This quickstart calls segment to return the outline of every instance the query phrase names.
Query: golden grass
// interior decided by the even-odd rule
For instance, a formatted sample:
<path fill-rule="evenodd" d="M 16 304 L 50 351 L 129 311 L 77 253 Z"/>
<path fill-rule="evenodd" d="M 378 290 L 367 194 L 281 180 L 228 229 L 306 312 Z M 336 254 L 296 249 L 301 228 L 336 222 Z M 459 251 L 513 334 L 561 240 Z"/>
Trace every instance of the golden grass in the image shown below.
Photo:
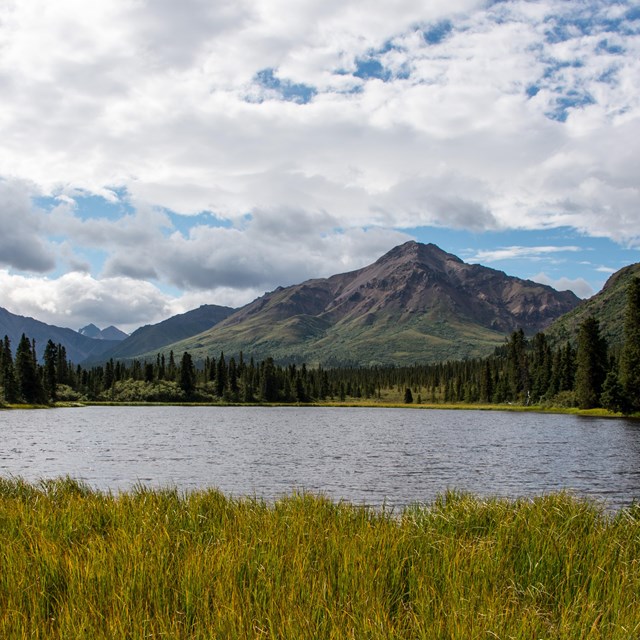
<path fill-rule="evenodd" d="M 16 480 L 0 480 L 0 638 L 279 638 L 407 638 L 567 638 L 633 639 L 640 636 L 640 512 L 636 506 L 611 517 L 594 505 L 558 493 L 530 501 L 484 500 L 450 492 L 427 507 L 414 506 L 399 513 L 381 512 L 310 495 L 292 495 L 269 505 L 257 499 L 231 499 L 214 490 L 181 494 L 174 490 L 151 490 L 140 487 L 129 493 L 112 495 L 95 492 L 70 479 L 43 482 L 36 486 Z"/>

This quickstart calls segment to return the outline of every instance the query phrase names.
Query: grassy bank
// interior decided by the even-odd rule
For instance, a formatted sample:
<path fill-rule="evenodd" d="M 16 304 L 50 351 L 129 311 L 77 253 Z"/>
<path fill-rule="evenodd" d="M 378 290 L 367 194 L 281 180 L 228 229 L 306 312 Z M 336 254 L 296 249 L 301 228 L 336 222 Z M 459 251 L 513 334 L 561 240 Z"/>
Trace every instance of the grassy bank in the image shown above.
<path fill-rule="evenodd" d="M 609 517 L 595 506 L 559 494 L 530 501 L 480 500 L 451 493 L 429 506 L 389 514 L 311 496 L 291 496 L 271 505 L 252 499 L 232 500 L 213 490 L 182 495 L 172 490 L 152 491 L 142 488 L 126 494 L 108 495 L 94 492 L 68 479 L 32 486 L 19 480 L 0 480 L 0 638 L 411 638 L 602 638 L 607 640 L 640 636 L 640 506 Z"/>

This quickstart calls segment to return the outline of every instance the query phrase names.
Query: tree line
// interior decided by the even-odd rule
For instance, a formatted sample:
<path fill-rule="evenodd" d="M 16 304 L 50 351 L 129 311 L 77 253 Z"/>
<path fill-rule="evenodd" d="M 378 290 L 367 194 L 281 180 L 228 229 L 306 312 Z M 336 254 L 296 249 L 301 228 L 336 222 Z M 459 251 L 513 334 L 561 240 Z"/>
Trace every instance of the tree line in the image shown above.
<path fill-rule="evenodd" d="M 629 285 L 622 347 L 611 349 L 601 333 L 598 321 L 593 317 L 586 318 L 580 326 L 575 344 L 553 345 L 543 332 L 528 339 L 521 330 L 514 332 L 490 357 L 423 365 L 404 366 L 309 368 L 304 365 L 279 365 L 271 357 L 261 362 L 246 361 L 242 355 L 227 358 L 224 353 L 197 363 L 187 351 L 180 356 L 158 354 L 153 361 L 110 362 L 87 369 L 68 362 L 64 346 L 48 341 L 42 363 L 37 363 L 34 341 L 23 335 L 13 356 L 9 339 L 5 337 L 0 349 L 0 398 L 6 402 L 39 404 L 78 400 L 128 402 L 162 402 L 301 403 L 363 399 L 412 403 L 503 403 L 558 406 L 577 406 L 584 409 L 600 407 L 628 414 L 640 411 L 640 279 L 634 278 Z"/>

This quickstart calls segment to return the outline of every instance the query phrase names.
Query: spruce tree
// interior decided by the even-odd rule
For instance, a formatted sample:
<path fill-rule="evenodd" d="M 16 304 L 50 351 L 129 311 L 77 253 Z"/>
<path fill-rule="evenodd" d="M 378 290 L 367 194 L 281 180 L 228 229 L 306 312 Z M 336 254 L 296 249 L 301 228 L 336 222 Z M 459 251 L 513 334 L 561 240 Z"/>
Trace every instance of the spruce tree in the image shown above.
<path fill-rule="evenodd" d="M 188 352 L 184 352 L 181 360 L 180 369 L 180 387 L 188 399 L 192 397 L 196 388 L 196 373 L 192 358 Z"/>
<path fill-rule="evenodd" d="M 215 388 L 217 397 L 223 397 L 227 384 L 228 372 L 224 354 L 222 351 L 216 367 Z"/>
<path fill-rule="evenodd" d="M 15 372 L 9 337 L 5 335 L 3 343 L 0 346 L 0 351 L 2 351 L 2 369 L 0 372 L 0 380 L 4 390 L 4 399 L 6 402 L 13 403 L 17 402 L 19 394 Z"/>
<path fill-rule="evenodd" d="M 526 351 L 526 339 L 523 330 L 521 329 L 512 333 L 507 346 L 507 377 L 510 395 L 512 400 L 517 401 L 522 401 L 528 396 L 530 385 L 528 359 Z"/>
<path fill-rule="evenodd" d="M 38 373 L 37 366 L 34 356 L 33 345 L 23 333 L 16 351 L 15 364 L 16 377 L 18 385 L 19 394 L 26 403 L 40 403 L 44 402 L 44 390 Z"/>
<path fill-rule="evenodd" d="M 44 359 L 44 387 L 49 400 L 54 403 L 57 399 L 57 370 L 56 365 L 57 363 L 58 349 L 51 339 L 49 339 L 45 348 L 43 359 Z"/>
<path fill-rule="evenodd" d="M 606 374 L 607 352 L 606 340 L 600 335 L 599 322 L 592 316 L 588 316 L 579 327 L 576 360 L 575 388 L 576 400 L 580 409 L 589 409 L 599 406 L 602 389 Z"/>
<path fill-rule="evenodd" d="M 620 359 L 620 382 L 623 393 L 623 408 L 626 413 L 632 413 L 640 411 L 640 278 L 634 277 L 629 285 L 627 296 L 627 304 L 624 328 L 624 342 Z"/>

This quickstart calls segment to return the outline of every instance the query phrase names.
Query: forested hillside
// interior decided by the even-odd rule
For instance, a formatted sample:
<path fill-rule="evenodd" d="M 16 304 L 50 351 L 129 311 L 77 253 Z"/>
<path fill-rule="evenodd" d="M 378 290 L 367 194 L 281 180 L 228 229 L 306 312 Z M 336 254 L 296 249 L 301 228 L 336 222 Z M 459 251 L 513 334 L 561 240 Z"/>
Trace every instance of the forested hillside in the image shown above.
<path fill-rule="evenodd" d="M 9 339 L 5 338 L 0 355 L 0 384 L 5 402 L 52 402 L 58 400 L 77 400 L 131 402 L 223 402 L 244 403 L 267 402 L 299 403 L 368 399 L 375 402 L 434 403 L 503 403 L 587 408 L 603 407 L 612 411 L 630 413 L 640 411 L 640 279 L 634 277 L 628 287 L 621 348 L 610 349 L 595 317 L 589 316 L 580 324 L 576 347 L 570 342 L 553 347 L 543 332 L 528 340 L 522 330 L 513 332 L 505 344 L 487 358 L 400 367 L 309 368 L 304 365 L 279 366 L 270 358 L 258 362 L 231 357 L 207 358 L 197 365 L 188 351 L 178 357 L 159 354 L 151 361 L 135 360 L 131 363 L 113 362 L 87 369 L 67 362 L 63 348 L 49 341 L 45 349 L 44 365 L 37 365 L 33 343 L 23 335 L 13 358 Z"/>

